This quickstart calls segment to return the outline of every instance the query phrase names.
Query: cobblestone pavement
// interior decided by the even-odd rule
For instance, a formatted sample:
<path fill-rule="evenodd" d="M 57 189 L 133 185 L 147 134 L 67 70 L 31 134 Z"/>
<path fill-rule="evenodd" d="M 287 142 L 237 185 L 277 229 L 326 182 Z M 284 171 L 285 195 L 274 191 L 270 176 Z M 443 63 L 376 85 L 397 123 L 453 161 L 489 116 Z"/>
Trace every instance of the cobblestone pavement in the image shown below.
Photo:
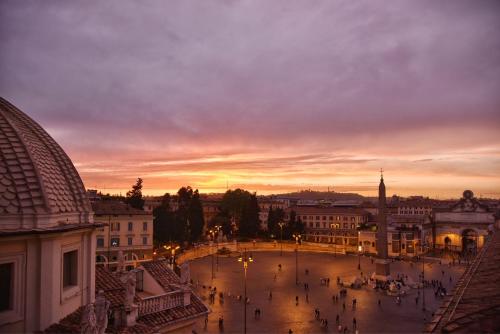
<path fill-rule="evenodd" d="M 389 296 L 365 286 L 359 290 L 347 289 L 347 297 L 334 304 L 331 297 L 339 291 L 336 281 L 337 275 L 343 278 L 352 277 L 362 272 L 366 275 L 371 275 L 375 266 L 368 257 L 361 257 L 361 271 L 357 270 L 358 260 L 357 256 L 299 252 L 299 285 L 295 285 L 295 254 L 291 252 L 284 252 L 281 258 L 279 252 L 253 252 L 254 262 L 250 263 L 248 270 L 247 291 L 250 302 L 247 306 L 247 333 L 288 333 L 289 328 L 295 333 L 337 333 L 336 315 L 339 315 L 341 324 L 349 328 L 349 333 L 353 333 L 353 318 L 356 318 L 359 333 L 416 333 L 422 331 L 425 321 L 430 319 L 432 312 L 437 309 L 441 300 L 435 296 L 432 288 L 426 288 L 426 302 L 427 312 L 422 312 L 422 296 L 416 304 L 417 289 L 412 289 L 407 296 L 403 297 L 401 305 L 397 305 L 395 297 Z M 211 277 L 212 257 L 207 257 L 191 262 L 191 277 L 195 283 L 200 281 L 196 291 L 210 307 L 212 311 L 206 329 L 202 320 L 193 326 L 183 329 L 178 333 L 191 333 L 193 329 L 198 333 L 219 333 L 218 318 L 223 315 L 224 321 L 223 333 L 243 333 L 244 304 L 235 297 L 243 294 L 243 265 L 234 257 L 219 257 L 219 265 L 212 283 Z M 449 292 L 465 268 L 457 266 L 451 267 L 434 263 L 425 265 L 426 280 L 440 279 Z M 421 262 L 412 266 L 410 263 L 397 261 L 390 266 L 394 277 L 398 273 L 404 273 L 416 281 L 422 268 Z M 225 297 L 223 301 L 217 296 L 213 305 L 209 303 L 209 286 L 216 286 L 218 293 L 223 292 Z M 315 308 L 320 309 L 320 318 L 328 319 L 328 329 L 323 328 L 314 315 Z M 329 277 L 331 281 L 329 286 L 320 285 L 320 279 L 324 277 Z M 260 319 L 253 318 L 255 308 L 260 308 L 262 313 Z M 309 283 L 308 302 L 304 288 L 305 282 Z M 357 298 L 357 307 L 352 309 L 352 298 Z M 298 306 L 295 301 L 295 296 L 299 296 Z M 268 298 L 272 290 L 272 300 Z M 277 269 L 281 262 L 282 270 Z M 377 305 L 381 299 L 381 308 Z M 342 304 L 345 300 L 345 312 Z M 307 267 L 309 274 L 304 274 Z"/>

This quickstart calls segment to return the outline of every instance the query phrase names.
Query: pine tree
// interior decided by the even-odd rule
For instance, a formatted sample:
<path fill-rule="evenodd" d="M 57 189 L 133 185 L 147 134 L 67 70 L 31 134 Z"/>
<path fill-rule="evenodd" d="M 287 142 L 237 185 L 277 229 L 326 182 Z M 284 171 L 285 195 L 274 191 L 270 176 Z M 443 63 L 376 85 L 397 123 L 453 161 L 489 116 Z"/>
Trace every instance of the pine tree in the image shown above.
<path fill-rule="evenodd" d="M 126 195 L 126 203 L 130 205 L 132 207 L 138 209 L 143 210 L 144 202 L 145 202 L 143 198 L 142 197 L 142 192 L 143 182 L 142 178 L 138 178 L 136 184 L 132 186 L 132 190 L 128 191 Z"/>

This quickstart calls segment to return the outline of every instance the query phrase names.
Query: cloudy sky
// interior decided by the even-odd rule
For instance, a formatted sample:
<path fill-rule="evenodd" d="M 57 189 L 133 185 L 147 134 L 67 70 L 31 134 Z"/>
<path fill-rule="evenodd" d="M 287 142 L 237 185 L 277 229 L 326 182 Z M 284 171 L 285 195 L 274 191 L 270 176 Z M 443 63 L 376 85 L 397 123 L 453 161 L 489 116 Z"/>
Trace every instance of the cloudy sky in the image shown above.
<path fill-rule="evenodd" d="M 421 194 L 442 198 L 457 197 L 468 187 L 478 195 L 500 198 L 500 1 L 294 1 L 290 0 L 234 1 L 0 1 L 0 94 L 36 120 L 59 142 L 73 160 L 87 187 L 114 193 L 126 191 L 138 176 L 145 178 L 145 193 L 160 194 L 189 184 L 205 193 L 238 186 L 263 194 L 309 188 L 375 194 L 380 168 L 384 169 L 389 194 Z"/>

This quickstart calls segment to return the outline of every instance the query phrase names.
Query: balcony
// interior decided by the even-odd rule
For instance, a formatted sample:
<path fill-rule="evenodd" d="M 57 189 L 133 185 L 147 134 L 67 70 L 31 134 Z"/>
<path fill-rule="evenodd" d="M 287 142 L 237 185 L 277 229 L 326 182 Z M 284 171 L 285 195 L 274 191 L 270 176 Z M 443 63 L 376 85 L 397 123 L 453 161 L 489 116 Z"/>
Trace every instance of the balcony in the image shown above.
<path fill-rule="evenodd" d="M 173 292 L 164 294 L 145 298 L 140 301 L 138 308 L 139 316 L 141 316 L 149 314 L 154 313 L 184 305 L 184 293 L 181 291 L 177 291 Z"/>

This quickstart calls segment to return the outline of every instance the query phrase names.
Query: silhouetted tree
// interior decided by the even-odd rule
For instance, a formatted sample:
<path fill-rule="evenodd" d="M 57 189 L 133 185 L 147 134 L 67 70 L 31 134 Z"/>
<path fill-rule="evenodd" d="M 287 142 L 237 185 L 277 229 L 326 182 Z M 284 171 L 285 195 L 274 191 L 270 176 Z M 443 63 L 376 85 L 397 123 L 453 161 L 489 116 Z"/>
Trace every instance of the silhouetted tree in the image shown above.
<path fill-rule="evenodd" d="M 144 202 L 145 202 L 143 198 L 142 197 L 142 192 L 143 182 L 142 178 L 138 178 L 136 184 L 132 186 L 131 190 L 127 192 L 126 197 L 126 203 L 130 205 L 132 207 L 138 209 L 143 210 Z"/>

